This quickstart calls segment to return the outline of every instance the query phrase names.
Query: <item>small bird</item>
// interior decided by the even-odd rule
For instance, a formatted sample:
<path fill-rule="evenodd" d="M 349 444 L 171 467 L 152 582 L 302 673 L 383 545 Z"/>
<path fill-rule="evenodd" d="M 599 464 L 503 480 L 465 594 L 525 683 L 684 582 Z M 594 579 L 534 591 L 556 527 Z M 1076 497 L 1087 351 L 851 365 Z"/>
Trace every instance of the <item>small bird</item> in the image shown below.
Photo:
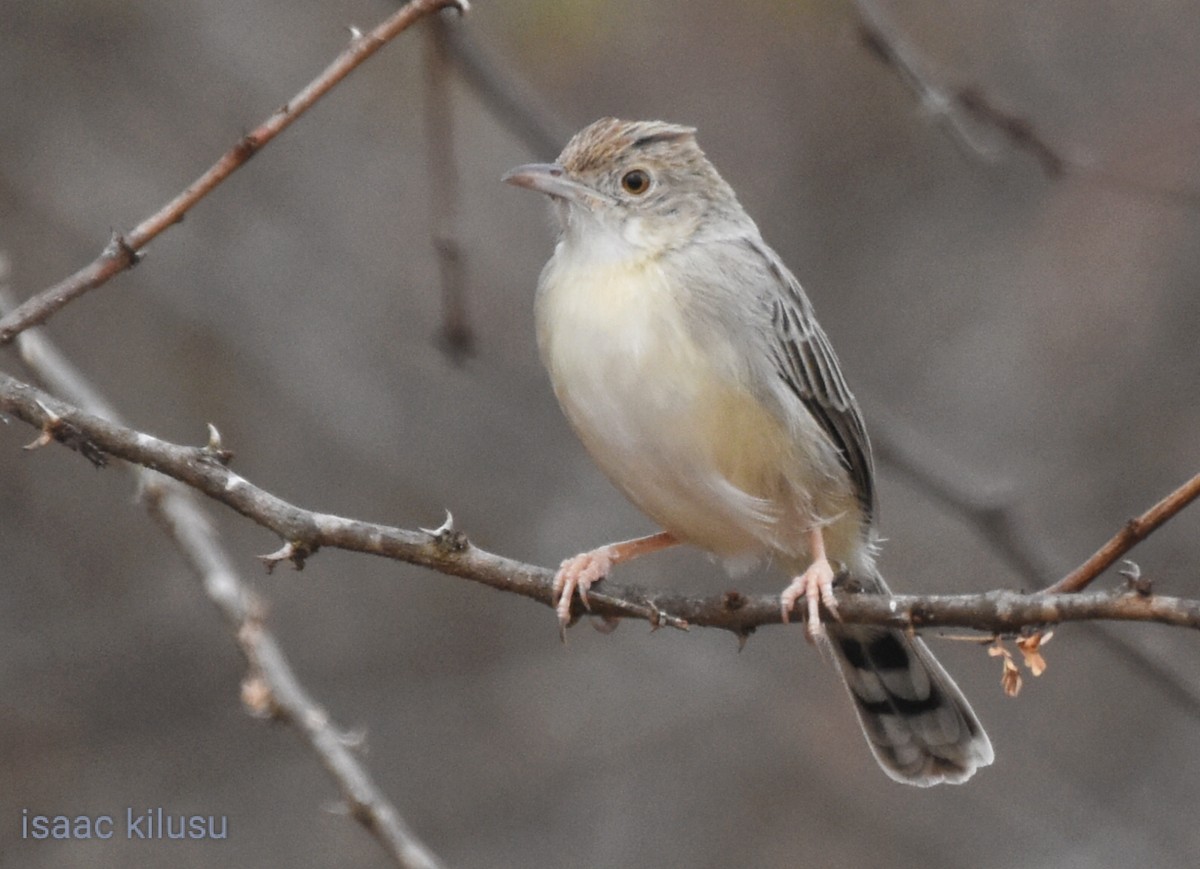
<path fill-rule="evenodd" d="M 603 118 L 574 135 L 554 164 L 520 165 L 502 180 L 549 196 L 561 233 L 540 278 L 536 299 L 537 341 L 558 401 L 579 438 L 601 470 L 663 531 L 650 536 L 605 546 L 564 561 L 554 580 L 558 617 L 565 628 L 576 590 L 586 607 L 588 589 L 621 562 L 680 543 L 691 544 L 735 565 L 768 556 L 793 576 L 779 598 L 784 622 L 803 597 L 810 639 L 828 639 L 869 744 L 887 776 L 917 786 L 963 782 L 993 759 L 993 748 L 966 699 L 922 641 L 895 629 L 820 622 L 820 603 L 837 619 L 834 562 L 865 586 L 888 591 L 875 565 L 878 546 L 872 454 L 859 407 L 845 382 L 837 359 L 805 293 L 697 144 L 694 128 L 661 122 Z"/>

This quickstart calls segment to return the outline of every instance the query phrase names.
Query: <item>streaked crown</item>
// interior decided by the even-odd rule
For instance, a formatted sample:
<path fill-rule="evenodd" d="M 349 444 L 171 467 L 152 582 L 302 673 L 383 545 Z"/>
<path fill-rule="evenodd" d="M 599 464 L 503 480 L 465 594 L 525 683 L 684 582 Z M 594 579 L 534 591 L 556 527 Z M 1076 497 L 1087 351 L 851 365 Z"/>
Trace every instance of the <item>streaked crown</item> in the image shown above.
<path fill-rule="evenodd" d="M 601 118 L 577 133 L 567 144 L 557 161 L 571 178 L 613 199 L 615 204 L 645 214 L 697 218 L 699 211 L 715 211 L 725 214 L 741 211 L 733 191 L 717 172 L 696 142 L 694 128 L 660 121 L 626 121 L 613 118 Z"/>

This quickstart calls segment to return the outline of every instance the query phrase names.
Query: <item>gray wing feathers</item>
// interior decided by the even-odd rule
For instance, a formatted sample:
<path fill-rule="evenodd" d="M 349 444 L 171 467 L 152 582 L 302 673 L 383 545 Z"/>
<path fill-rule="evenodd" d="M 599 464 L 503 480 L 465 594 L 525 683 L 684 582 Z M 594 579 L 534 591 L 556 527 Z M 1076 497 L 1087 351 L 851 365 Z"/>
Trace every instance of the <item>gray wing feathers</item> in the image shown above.
<path fill-rule="evenodd" d="M 760 241 L 749 239 L 747 244 L 762 260 L 778 288 L 771 300 L 771 323 L 774 331 L 772 353 L 779 374 L 788 386 L 801 400 L 837 449 L 850 476 L 868 522 L 875 513 L 875 498 L 871 449 L 858 405 L 846 384 L 832 346 L 815 318 L 810 304 L 799 283 L 773 252 Z"/>
<path fill-rule="evenodd" d="M 837 357 L 814 316 L 810 304 L 797 280 L 750 226 L 743 236 L 705 239 L 706 244 L 689 246 L 687 255 L 673 262 L 690 288 L 688 312 L 695 320 L 700 336 L 738 331 L 736 345 L 749 345 L 743 362 L 762 380 L 765 393 L 776 390 L 797 397 L 820 426 L 849 475 L 868 523 L 874 515 L 875 499 L 871 450 L 859 408 L 841 373 Z M 743 315 L 731 324 L 729 314 L 731 288 L 745 297 L 735 299 Z"/>

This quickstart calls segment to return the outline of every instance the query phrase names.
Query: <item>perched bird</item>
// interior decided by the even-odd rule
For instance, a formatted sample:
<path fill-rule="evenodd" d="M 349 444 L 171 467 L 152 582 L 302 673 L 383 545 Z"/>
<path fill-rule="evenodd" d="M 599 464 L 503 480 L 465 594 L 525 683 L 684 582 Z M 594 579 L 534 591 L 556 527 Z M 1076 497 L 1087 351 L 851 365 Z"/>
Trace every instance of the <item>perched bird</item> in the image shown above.
<path fill-rule="evenodd" d="M 784 621 L 803 597 L 810 637 L 828 637 L 869 744 L 884 771 L 896 780 L 920 786 L 962 782 L 994 759 L 991 744 L 963 695 L 922 641 L 897 630 L 819 621 L 819 604 L 837 616 L 833 562 L 841 563 L 861 584 L 887 590 L 874 564 L 877 546 L 872 456 L 860 411 L 801 285 L 770 247 L 696 142 L 694 128 L 660 122 L 604 118 L 575 134 L 554 164 L 521 165 L 505 175 L 504 181 L 548 195 L 562 233 L 540 277 L 536 303 L 538 345 L 558 400 L 579 438 L 604 473 L 664 531 L 644 538 L 601 547 L 565 561 L 556 576 L 557 613 L 565 627 L 576 590 L 586 605 L 588 588 L 622 561 L 679 543 L 692 544 L 732 563 L 766 555 L 794 576 L 780 597 Z"/>

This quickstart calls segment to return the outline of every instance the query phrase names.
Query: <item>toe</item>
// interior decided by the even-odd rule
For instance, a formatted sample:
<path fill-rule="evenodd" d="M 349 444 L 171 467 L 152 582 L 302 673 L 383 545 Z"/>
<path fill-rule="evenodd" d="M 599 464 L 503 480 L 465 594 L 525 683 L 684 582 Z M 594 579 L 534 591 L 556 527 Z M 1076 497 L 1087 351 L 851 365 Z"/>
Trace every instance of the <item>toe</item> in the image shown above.
<path fill-rule="evenodd" d="M 590 609 L 588 590 L 595 583 L 604 578 L 611 565 L 611 559 L 606 550 L 602 549 L 578 555 L 564 561 L 556 574 L 553 585 L 554 603 L 560 626 L 564 630 L 571 620 L 571 608 L 574 595 L 578 592 L 584 607 Z"/>

